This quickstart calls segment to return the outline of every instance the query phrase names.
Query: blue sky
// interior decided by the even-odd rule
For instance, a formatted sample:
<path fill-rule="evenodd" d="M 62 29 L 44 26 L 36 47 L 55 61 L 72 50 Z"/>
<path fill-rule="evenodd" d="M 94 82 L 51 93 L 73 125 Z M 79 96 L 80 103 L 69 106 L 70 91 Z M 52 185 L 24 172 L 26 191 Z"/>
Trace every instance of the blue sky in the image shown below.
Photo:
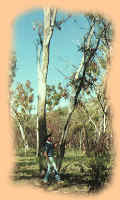
<path fill-rule="evenodd" d="M 47 83 L 57 85 L 60 81 L 64 87 L 66 82 L 64 77 L 58 70 L 62 71 L 66 76 L 69 76 L 74 70 L 74 69 L 71 65 L 71 63 L 77 66 L 79 65 L 81 56 L 77 49 L 77 41 L 83 42 L 82 41 L 82 39 L 84 34 L 87 30 L 88 26 L 88 23 L 86 19 L 80 14 L 76 14 L 74 13 L 72 17 L 65 23 L 62 26 L 62 30 L 60 31 L 56 29 L 55 30 L 51 41 L 50 50 L 50 61 L 48 71 L 48 78 Z M 24 13 L 23 12 L 21 16 L 17 16 L 13 24 L 13 48 L 16 52 L 17 60 L 17 71 L 14 86 L 15 87 L 17 82 L 25 83 L 27 79 L 31 81 L 31 85 L 34 89 L 35 93 L 35 97 L 36 99 L 37 91 L 37 74 L 36 51 L 34 43 L 34 42 L 37 36 L 36 32 L 32 30 L 32 23 L 37 21 L 38 22 L 44 21 L 43 20 L 43 12 L 40 10 L 35 10 L 28 12 Z M 82 28 L 84 27 L 85 29 Z"/>

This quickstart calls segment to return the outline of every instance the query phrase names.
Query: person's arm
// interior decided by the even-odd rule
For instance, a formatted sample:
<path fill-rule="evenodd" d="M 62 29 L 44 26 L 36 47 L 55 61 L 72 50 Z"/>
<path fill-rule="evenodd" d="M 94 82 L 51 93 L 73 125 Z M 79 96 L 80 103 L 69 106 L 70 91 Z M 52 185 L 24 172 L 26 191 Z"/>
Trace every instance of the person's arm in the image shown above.
<path fill-rule="evenodd" d="M 44 151 L 44 155 L 47 161 L 49 160 L 48 156 L 46 151 Z"/>
<path fill-rule="evenodd" d="M 47 152 L 48 151 L 48 147 L 46 143 L 45 147 L 44 152 L 43 154 L 47 161 L 49 160 Z"/>
<path fill-rule="evenodd" d="M 57 148 L 58 143 L 56 142 L 53 144 L 54 148 Z"/>
<path fill-rule="evenodd" d="M 53 144 L 54 148 L 54 157 L 56 160 L 57 156 L 58 146 L 58 142 L 56 142 Z"/>

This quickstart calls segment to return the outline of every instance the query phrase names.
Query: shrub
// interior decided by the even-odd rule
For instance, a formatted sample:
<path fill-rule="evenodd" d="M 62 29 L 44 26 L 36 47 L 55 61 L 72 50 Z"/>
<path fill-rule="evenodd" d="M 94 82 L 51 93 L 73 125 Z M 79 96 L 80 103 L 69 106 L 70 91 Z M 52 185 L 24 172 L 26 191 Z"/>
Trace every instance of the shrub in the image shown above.
<path fill-rule="evenodd" d="M 89 191 L 92 192 L 90 191 L 94 192 L 98 191 L 104 187 L 105 183 L 108 183 L 110 181 L 112 168 L 112 157 L 109 152 L 101 154 L 100 154 L 96 156 L 95 155 L 94 153 L 91 153 L 89 157 L 86 157 L 87 172 L 88 176 L 88 181 Z"/>

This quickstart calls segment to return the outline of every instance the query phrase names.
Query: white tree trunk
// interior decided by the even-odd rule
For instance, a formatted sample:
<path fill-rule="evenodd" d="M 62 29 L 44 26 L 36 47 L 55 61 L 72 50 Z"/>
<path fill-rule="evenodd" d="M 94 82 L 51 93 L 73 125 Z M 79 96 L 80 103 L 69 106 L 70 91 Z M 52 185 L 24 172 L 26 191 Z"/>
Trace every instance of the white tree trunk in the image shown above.
<path fill-rule="evenodd" d="M 106 116 L 107 106 L 105 106 L 105 112 L 103 118 L 103 131 L 105 134 L 106 128 Z"/>
<path fill-rule="evenodd" d="M 38 65 L 37 63 L 38 71 L 38 107 L 38 127 L 41 140 L 38 140 L 41 142 L 43 138 L 46 134 L 46 98 L 46 85 L 48 69 L 49 61 L 49 48 L 50 42 L 53 32 L 55 19 L 56 13 L 56 9 L 45 8 L 44 11 L 44 36 L 42 49 L 42 53 L 41 57 L 42 59 L 40 63 L 40 47 L 38 47 L 38 61 L 37 59 Z"/>
<path fill-rule="evenodd" d="M 87 40 L 87 47 L 86 48 L 88 49 L 90 45 L 90 42 L 94 32 L 95 26 L 94 20 L 93 20 L 90 31 L 89 30 L 89 34 Z M 80 65 L 77 71 L 76 70 L 75 79 L 77 80 L 79 77 L 79 75 L 83 67 L 84 63 L 84 54 L 83 54 Z"/>
<path fill-rule="evenodd" d="M 27 152 L 29 150 L 29 146 L 27 140 L 26 140 L 23 128 L 20 122 L 18 120 L 18 124 L 20 131 L 24 144 L 25 156 Z"/>
<path fill-rule="evenodd" d="M 29 150 L 29 146 L 25 136 L 24 130 L 18 117 L 17 111 L 14 110 L 14 113 L 12 110 L 12 115 L 16 120 L 17 118 L 17 122 L 20 132 L 23 142 L 24 146 L 25 154 L 26 156 L 26 152 Z"/>
<path fill-rule="evenodd" d="M 44 20 L 43 41 L 42 46 L 41 48 L 42 52 L 40 52 L 40 45 L 38 48 L 37 62 L 38 76 L 38 122 L 39 146 L 40 170 L 41 171 L 43 167 L 42 164 L 42 146 L 44 141 L 44 137 L 45 137 L 47 133 L 46 122 L 46 86 L 48 69 L 49 61 L 49 51 L 50 41 L 53 33 L 55 20 L 56 14 L 56 9 L 45 8 L 44 11 Z M 40 60 L 40 55 L 41 57 L 41 63 Z"/>
<path fill-rule="evenodd" d="M 38 157 L 39 153 L 39 137 L 38 124 L 38 115 L 37 117 L 37 124 L 36 137 L 36 145 L 37 143 L 36 148 L 36 157 Z"/>

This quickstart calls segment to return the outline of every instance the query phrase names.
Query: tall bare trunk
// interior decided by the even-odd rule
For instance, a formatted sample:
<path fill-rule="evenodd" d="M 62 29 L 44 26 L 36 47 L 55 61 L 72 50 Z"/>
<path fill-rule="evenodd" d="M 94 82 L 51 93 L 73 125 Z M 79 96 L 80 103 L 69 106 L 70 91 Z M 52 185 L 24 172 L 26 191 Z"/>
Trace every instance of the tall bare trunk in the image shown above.
<path fill-rule="evenodd" d="M 47 133 L 46 124 L 46 81 L 48 66 L 48 59 L 49 51 L 48 53 L 49 48 L 45 47 L 43 49 L 42 62 L 41 67 L 39 61 L 38 63 L 38 97 L 39 95 L 38 104 L 38 120 L 37 124 L 38 123 L 39 141 L 39 163 L 40 171 L 41 173 L 44 168 L 42 149 L 43 150 L 44 139 Z"/>
<path fill-rule="evenodd" d="M 55 19 L 56 13 L 56 9 L 52 10 L 50 8 L 46 8 L 45 10 L 44 8 L 44 28 L 43 35 L 44 33 L 42 46 L 41 48 L 42 52 L 42 56 L 40 50 L 40 46 L 38 46 L 37 62 L 38 74 L 38 123 L 39 141 L 39 155 L 40 163 L 39 161 L 40 167 L 40 171 L 44 168 L 43 165 L 43 158 L 42 151 L 43 147 L 44 139 L 47 133 L 46 122 L 46 85 L 48 69 L 49 61 L 49 48 L 50 42 L 53 32 Z M 41 63 L 40 60 L 40 55 L 41 57 Z"/>

